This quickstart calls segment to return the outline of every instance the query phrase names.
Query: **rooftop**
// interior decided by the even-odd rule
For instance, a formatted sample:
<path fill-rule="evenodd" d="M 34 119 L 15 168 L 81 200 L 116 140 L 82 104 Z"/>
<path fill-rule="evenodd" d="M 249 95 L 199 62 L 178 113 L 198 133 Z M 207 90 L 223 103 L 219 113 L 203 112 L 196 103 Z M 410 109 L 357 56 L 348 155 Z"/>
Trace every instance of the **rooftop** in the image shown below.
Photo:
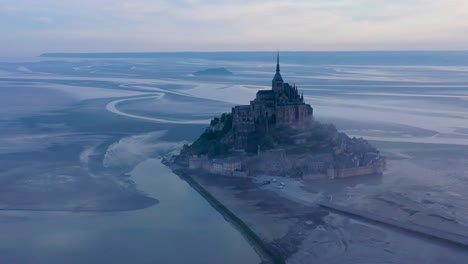
<path fill-rule="evenodd" d="M 269 95 L 269 94 L 273 95 L 276 93 L 272 90 L 260 90 L 256 93 L 258 94 Z"/>

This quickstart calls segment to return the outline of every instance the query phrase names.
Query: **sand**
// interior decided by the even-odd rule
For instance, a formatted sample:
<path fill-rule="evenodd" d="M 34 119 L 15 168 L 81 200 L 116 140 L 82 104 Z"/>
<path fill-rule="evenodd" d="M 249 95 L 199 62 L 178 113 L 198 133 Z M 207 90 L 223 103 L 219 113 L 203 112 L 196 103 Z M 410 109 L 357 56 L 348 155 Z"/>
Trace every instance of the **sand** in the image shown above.
<path fill-rule="evenodd" d="M 194 179 L 241 219 L 264 240 L 265 244 L 289 263 L 461 263 L 465 263 L 468 256 L 466 249 L 458 247 L 389 227 L 351 218 L 318 208 L 314 203 L 324 199 L 331 199 L 334 203 L 378 214 L 389 218 L 438 228 L 444 231 L 468 235 L 467 220 L 467 203 L 465 199 L 468 189 L 465 183 L 468 164 L 464 156 L 459 154 L 465 151 L 458 146 L 448 146 L 416 144 L 396 149 L 383 148 L 383 151 L 393 152 L 392 158 L 388 160 L 388 168 L 383 176 L 370 176 L 341 180 L 302 181 L 297 179 L 275 177 L 279 181 L 283 181 L 286 185 L 282 190 L 276 184 L 262 185 L 261 183 L 272 178 L 266 176 L 250 178 L 234 178 L 203 174 L 191 174 Z M 438 151 L 437 155 L 431 155 L 431 151 Z"/>

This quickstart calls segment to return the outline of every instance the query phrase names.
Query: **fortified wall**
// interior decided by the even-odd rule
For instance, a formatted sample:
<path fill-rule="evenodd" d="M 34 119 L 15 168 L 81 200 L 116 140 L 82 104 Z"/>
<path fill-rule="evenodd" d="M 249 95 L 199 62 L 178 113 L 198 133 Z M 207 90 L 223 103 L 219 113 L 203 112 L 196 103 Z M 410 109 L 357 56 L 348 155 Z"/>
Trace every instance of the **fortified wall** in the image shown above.
<path fill-rule="evenodd" d="M 370 175 L 382 175 L 385 169 L 386 165 L 385 161 L 384 160 L 380 160 L 380 161 L 367 166 L 363 166 L 359 167 L 342 169 L 331 168 L 327 169 L 327 176 L 329 179 L 333 179 L 353 177 L 359 176 Z"/>
<path fill-rule="evenodd" d="M 248 175 L 247 171 L 243 170 L 241 158 L 237 157 L 231 157 L 214 159 L 210 159 L 205 155 L 194 155 L 189 158 L 189 169 L 194 170 L 200 170 L 215 174 L 226 176 L 247 177 Z"/>

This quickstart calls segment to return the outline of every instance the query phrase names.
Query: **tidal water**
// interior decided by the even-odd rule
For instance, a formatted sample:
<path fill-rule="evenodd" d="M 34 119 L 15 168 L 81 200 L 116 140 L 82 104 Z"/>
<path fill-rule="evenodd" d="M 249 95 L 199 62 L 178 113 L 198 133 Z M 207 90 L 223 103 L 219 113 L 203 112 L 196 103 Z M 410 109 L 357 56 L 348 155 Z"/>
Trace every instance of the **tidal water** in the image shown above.
<path fill-rule="evenodd" d="M 260 263 L 259 257 L 238 231 L 234 228 L 195 191 L 186 182 L 182 181 L 157 159 L 149 159 L 139 164 L 131 173 L 131 179 L 135 182 L 137 187 L 150 196 L 158 197 L 161 203 L 156 206 L 134 211 L 114 212 L 110 213 L 44 212 L 11 211 L 2 213 L 0 229 L 3 234 L 0 239 L 2 263 L 234 263 Z"/>
<path fill-rule="evenodd" d="M 253 52 L 249 53 L 211 53 L 65 54 L 31 58 L 11 58 L 0 61 L 0 263 L 260 263 L 259 257 L 241 234 L 189 186 L 160 163 L 160 158 L 177 152 L 183 145 L 192 141 L 202 132 L 212 117 L 229 111 L 234 104 L 249 104 L 259 89 L 268 89 L 275 70 L 275 52 Z M 316 119 L 336 124 L 339 129 L 351 135 L 372 140 L 390 160 L 389 173 L 371 183 L 362 182 L 339 188 L 328 183 L 320 183 L 335 191 L 338 202 L 359 208 L 373 208 L 410 221 L 446 227 L 450 231 L 468 228 L 468 163 L 468 52 L 283 52 L 281 56 L 281 71 L 286 82 L 295 83 L 313 108 Z M 365 258 L 372 263 L 380 262 L 399 263 L 398 252 L 412 259 L 414 239 L 397 236 L 404 249 L 369 241 L 356 240 L 354 247 L 337 247 L 332 241 L 322 262 Z M 223 66 L 234 73 L 230 76 L 193 76 L 194 71 Z M 347 226 L 334 226 L 331 222 L 329 227 L 338 238 L 351 229 Z M 427 258 L 430 263 L 438 263 L 436 259 Z M 320 260 L 321 252 L 317 252 L 315 257 Z M 383 236 L 394 237 L 389 232 Z"/>

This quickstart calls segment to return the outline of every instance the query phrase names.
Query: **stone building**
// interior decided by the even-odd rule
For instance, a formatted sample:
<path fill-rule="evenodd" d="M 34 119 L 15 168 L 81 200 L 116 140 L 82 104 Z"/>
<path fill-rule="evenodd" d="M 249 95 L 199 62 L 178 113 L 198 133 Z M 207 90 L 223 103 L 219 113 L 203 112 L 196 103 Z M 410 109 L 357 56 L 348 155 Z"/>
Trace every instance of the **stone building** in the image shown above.
<path fill-rule="evenodd" d="M 209 159 L 207 155 L 193 155 L 189 157 L 189 164 L 188 168 L 191 170 L 200 170 L 215 174 L 227 176 L 248 177 L 248 171 L 243 170 L 242 165 L 242 161 L 240 157 L 229 157 L 213 159 Z"/>
<path fill-rule="evenodd" d="M 240 158 L 230 157 L 231 158 L 221 159 L 216 159 L 212 161 L 212 173 L 224 175 L 229 176 L 233 176 L 235 172 L 241 172 L 242 170 L 242 163 Z"/>
<path fill-rule="evenodd" d="M 245 105 L 237 106 L 232 109 L 233 121 L 233 128 L 235 144 L 236 148 L 242 148 L 246 146 L 249 134 L 258 130 L 268 130 L 270 126 L 278 127 L 285 126 L 300 126 L 313 117 L 313 108 L 304 102 L 303 94 L 299 94 L 297 87 L 284 82 L 280 72 L 279 55 L 278 53 L 277 58 L 276 72 L 273 78 L 271 90 L 261 90 L 257 92 L 256 97 L 249 105 Z"/>

